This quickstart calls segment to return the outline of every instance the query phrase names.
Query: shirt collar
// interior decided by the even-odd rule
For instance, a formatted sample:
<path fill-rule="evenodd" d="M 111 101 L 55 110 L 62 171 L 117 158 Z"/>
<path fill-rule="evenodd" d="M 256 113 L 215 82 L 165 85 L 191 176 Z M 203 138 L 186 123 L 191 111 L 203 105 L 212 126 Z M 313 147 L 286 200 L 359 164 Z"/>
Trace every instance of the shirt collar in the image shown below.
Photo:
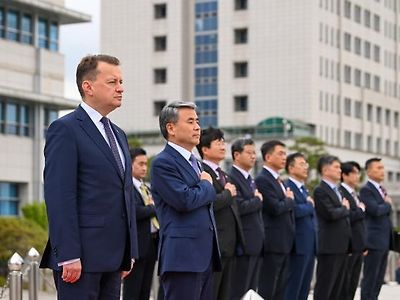
<path fill-rule="evenodd" d="M 250 175 L 251 174 L 238 166 L 234 164 L 233 163 L 233 167 L 234 167 L 243 175 L 245 179 L 249 179 L 248 178 Z"/>
<path fill-rule="evenodd" d="M 272 169 L 267 166 L 264 165 L 263 167 L 272 174 L 272 176 L 276 179 L 278 179 L 279 175 L 279 173 L 278 173 Z"/>
<path fill-rule="evenodd" d="M 140 187 L 143 183 L 143 181 L 135 178 L 136 177 L 132 177 L 132 180 L 134 185 L 138 191 L 140 191 Z"/>
<path fill-rule="evenodd" d="M 304 183 L 297 180 L 290 176 L 289 179 L 299 188 L 297 189 L 301 189 L 301 188 L 304 184 Z"/>
<path fill-rule="evenodd" d="M 342 181 L 341 186 L 343 186 L 352 196 L 355 191 L 354 190 L 354 189 L 347 184 L 343 182 Z"/>
<path fill-rule="evenodd" d="M 323 179 L 323 180 L 327 185 L 328 183 L 328 186 L 332 189 L 338 188 L 336 187 L 338 186 L 334 183 L 333 183 L 330 181 L 326 179 Z"/>
<path fill-rule="evenodd" d="M 219 165 L 214 163 L 214 162 L 207 160 L 203 159 L 203 163 L 207 164 L 218 176 L 217 169 L 218 168 L 220 168 Z"/>
<path fill-rule="evenodd" d="M 100 122 L 101 118 L 103 117 L 100 113 L 90 106 L 85 102 L 82 102 L 80 105 L 85 111 L 89 116 L 92 121 L 96 124 L 96 123 Z"/>
<path fill-rule="evenodd" d="M 369 182 L 373 184 L 378 191 L 380 191 L 380 187 L 381 185 L 377 182 L 371 179 L 368 179 Z"/>
<path fill-rule="evenodd" d="M 169 145 L 181 154 L 186 160 L 190 162 L 190 160 L 189 160 L 192 154 L 193 153 L 184 148 L 170 141 L 168 141 L 168 145 Z"/>

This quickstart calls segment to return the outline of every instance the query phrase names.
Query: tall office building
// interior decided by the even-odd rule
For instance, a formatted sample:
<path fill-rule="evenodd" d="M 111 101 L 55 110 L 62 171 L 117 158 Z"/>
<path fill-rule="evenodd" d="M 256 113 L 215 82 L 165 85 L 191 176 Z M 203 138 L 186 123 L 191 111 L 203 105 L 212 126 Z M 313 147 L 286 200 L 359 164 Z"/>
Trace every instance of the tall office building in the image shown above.
<path fill-rule="evenodd" d="M 59 29 L 61 25 L 90 21 L 90 16 L 66 8 L 63 0 L 36 0 L 32 1 L 20 0 L 0 1 L 0 215 L 18 215 L 22 204 L 38 200 L 43 200 L 43 187 L 42 176 L 44 160 L 43 156 L 44 136 L 47 126 L 58 117 L 58 110 L 76 107 L 78 102 L 64 98 L 64 55 L 59 52 Z"/>
<path fill-rule="evenodd" d="M 383 156 L 387 171 L 386 184 L 393 190 L 399 190 L 400 180 L 399 140 L 400 86 L 399 76 L 400 60 L 400 26 L 398 22 L 400 11 L 400 0 L 331 0 L 305 1 L 205 0 L 115 0 L 102 2 L 102 19 L 101 42 L 102 51 L 117 55 L 122 61 L 125 72 L 125 90 L 124 108 L 112 114 L 114 118 L 127 132 L 149 137 L 157 133 L 159 111 L 163 105 L 176 99 L 195 100 L 199 108 L 198 112 L 203 126 L 212 125 L 224 128 L 227 132 L 252 133 L 262 132 L 263 123 L 273 132 L 274 120 L 284 126 L 284 135 L 292 136 L 296 126 L 306 133 L 322 139 L 330 151 L 345 160 L 352 159 L 361 162 L 372 156 Z"/>

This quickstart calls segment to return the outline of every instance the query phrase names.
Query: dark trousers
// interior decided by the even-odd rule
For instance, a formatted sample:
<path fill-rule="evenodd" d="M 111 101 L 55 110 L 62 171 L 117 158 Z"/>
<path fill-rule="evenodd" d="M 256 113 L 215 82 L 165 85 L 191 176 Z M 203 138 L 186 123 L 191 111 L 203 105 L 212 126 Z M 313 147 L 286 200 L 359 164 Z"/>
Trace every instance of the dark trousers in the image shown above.
<path fill-rule="evenodd" d="M 236 257 L 235 262 L 234 273 L 233 271 L 232 295 L 231 299 L 237 300 L 243 297 L 243 296 L 248 290 L 252 289 L 256 292 L 258 285 L 258 280 L 260 271 L 261 263 L 261 256 L 252 256 L 244 255 Z"/>
<path fill-rule="evenodd" d="M 346 300 L 350 300 L 354 299 L 355 294 L 359 281 L 361 270 L 362 263 L 363 259 L 363 253 L 352 253 L 347 259 L 347 265 L 344 280 L 341 299 Z"/>
<path fill-rule="evenodd" d="M 285 300 L 307 300 L 311 283 L 313 273 L 314 269 L 315 257 L 314 253 L 310 254 L 303 255 L 297 254 L 293 254 L 290 256 L 289 277 L 287 286 L 285 290 Z"/>
<path fill-rule="evenodd" d="M 388 251 L 374 250 L 368 250 L 368 254 L 364 257 L 364 261 L 363 278 L 361 286 L 361 300 L 374 300 L 378 299 L 381 287 L 383 283 L 387 264 Z"/>
<path fill-rule="evenodd" d="M 341 300 L 341 294 L 343 286 L 343 280 L 346 270 L 347 254 L 318 254 L 317 275 L 317 279 L 314 291 L 314 300 Z"/>
<path fill-rule="evenodd" d="M 66 283 L 61 279 L 62 271 L 53 271 L 53 275 L 57 292 L 57 300 L 68 300 L 72 299 L 81 300 L 120 300 L 121 272 L 117 271 L 118 272 L 93 273 L 83 272 L 77 282 L 73 283 Z"/>
<path fill-rule="evenodd" d="M 164 291 L 164 300 L 180 300 L 184 299 L 197 300 L 208 300 L 212 299 L 213 290 L 212 287 L 212 268 L 211 263 L 206 271 L 198 273 L 194 272 L 166 272 L 162 275 L 161 280 Z"/>
<path fill-rule="evenodd" d="M 261 296 L 266 299 L 273 300 L 279 300 L 284 299 L 285 289 L 287 284 L 288 278 L 289 268 L 290 254 L 281 254 L 265 253 L 262 264 L 261 271 L 259 278 L 259 287 L 258 291 Z"/>
<path fill-rule="evenodd" d="M 221 259 L 222 267 L 221 272 L 213 272 L 213 299 L 218 300 L 231 300 L 232 279 L 232 275 L 234 264 L 234 257 L 222 257 Z"/>
<path fill-rule="evenodd" d="M 150 296 L 151 287 L 154 269 L 154 267 L 156 260 L 157 239 L 155 237 L 153 242 L 155 247 L 151 247 L 148 252 L 146 257 L 139 258 L 135 263 L 133 268 L 130 274 L 124 279 L 123 292 L 123 300 L 148 300 Z"/>

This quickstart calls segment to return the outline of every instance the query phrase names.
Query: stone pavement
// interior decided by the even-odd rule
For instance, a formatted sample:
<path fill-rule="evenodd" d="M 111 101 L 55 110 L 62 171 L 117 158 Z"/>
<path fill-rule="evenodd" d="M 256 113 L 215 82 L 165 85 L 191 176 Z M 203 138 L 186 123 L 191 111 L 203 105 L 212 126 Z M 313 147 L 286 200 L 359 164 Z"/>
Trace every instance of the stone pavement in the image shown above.
<path fill-rule="evenodd" d="M 390 284 L 383 285 L 380 295 L 379 300 L 399 300 L 400 298 L 400 285 L 399 285 L 395 283 L 388 283 Z M 56 298 L 55 293 L 47 293 L 41 292 L 39 295 L 39 299 L 42 300 L 56 300 Z M 23 300 L 28 299 L 28 291 L 24 289 L 23 296 Z M 359 293 L 359 289 L 358 289 L 356 294 L 355 299 L 360 299 Z M 308 298 L 308 300 L 312 300 L 312 292 Z M 7 297 L 4 299 L 8 299 L 8 295 Z"/>

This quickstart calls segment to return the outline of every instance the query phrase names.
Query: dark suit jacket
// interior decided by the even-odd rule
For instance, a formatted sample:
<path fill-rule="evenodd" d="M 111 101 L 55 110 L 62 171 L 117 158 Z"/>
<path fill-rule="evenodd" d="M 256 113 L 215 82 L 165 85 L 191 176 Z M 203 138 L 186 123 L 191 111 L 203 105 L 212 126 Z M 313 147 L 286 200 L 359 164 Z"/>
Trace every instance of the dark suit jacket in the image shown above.
<path fill-rule="evenodd" d="M 391 236 L 392 226 L 390 217 L 391 211 L 391 205 L 385 202 L 380 193 L 371 182 L 367 182 L 360 190 L 360 197 L 366 206 L 367 247 L 367 249 L 378 250 L 388 250 L 392 238 Z"/>
<path fill-rule="evenodd" d="M 243 247 L 244 243 L 243 230 L 238 210 L 237 199 L 231 196 L 230 191 L 224 189 L 211 167 L 204 163 L 203 164 L 203 170 L 210 174 L 213 180 L 213 185 L 216 192 L 216 201 L 214 204 L 214 213 L 218 235 L 219 245 L 222 257 L 233 257 L 238 243 Z M 228 177 L 224 179 L 228 182 Z"/>
<path fill-rule="evenodd" d="M 315 211 L 313 205 L 309 202 L 307 200 L 301 191 L 293 181 L 289 179 L 285 184 L 288 187 L 293 191 L 295 199 L 294 214 L 295 212 L 295 225 L 296 229 L 295 238 L 295 253 L 304 255 L 305 254 L 314 254 L 316 251 L 316 220 Z"/>
<path fill-rule="evenodd" d="M 342 205 L 336 194 L 326 182 L 321 181 L 314 191 L 315 209 L 317 214 L 318 222 L 318 254 L 343 254 L 348 253 L 351 245 L 351 229 L 349 219 L 349 210 Z"/>
<path fill-rule="evenodd" d="M 256 186 L 263 196 L 263 218 L 265 230 L 264 252 L 269 253 L 289 254 L 293 248 L 295 240 L 295 225 L 293 209 L 294 211 L 294 201 L 286 197 L 279 183 L 267 169 L 263 168 L 255 180 Z"/>
<path fill-rule="evenodd" d="M 44 193 L 49 222 L 49 239 L 42 259 L 41 266 L 59 270 L 58 263 L 77 258 L 81 259 L 83 272 L 113 272 L 121 269 L 129 271 L 131 264 L 131 258 L 138 258 L 136 231 L 135 209 L 132 194 L 133 185 L 131 171 L 131 163 L 126 136 L 122 130 L 115 125 L 111 124 L 112 129 L 123 152 L 125 160 L 125 173 L 122 178 L 109 146 L 84 109 L 79 106 L 75 111 L 53 122 L 50 126 L 46 134 L 44 181 Z"/>
<path fill-rule="evenodd" d="M 151 254 L 149 252 L 152 248 L 154 244 L 152 239 L 151 228 L 151 218 L 156 216 L 156 210 L 154 205 L 148 205 L 146 206 L 143 200 L 142 196 L 138 190 L 134 186 L 133 191 L 136 208 L 137 230 L 138 239 L 139 259 L 146 257 Z"/>
<path fill-rule="evenodd" d="M 176 150 L 167 144 L 163 151 L 158 154 L 153 161 L 151 168 L 151 182 L 152 192 L 161 226 L 160 230 L 159 261 L 159 274 L 161 275 L 165 272 L 204 272 L 208 267 L 213 257 L 213 267 L 218 270 L 220 266 L 220 261 L 214 216 L 211 204 L 216 200 L 216 194 L 212 184 L 205 180 L 201 180 L 187 160 Z"/>
<path fill-rule="evenodd" d="M 264 231 L 261 214 L 262 204 L 261 200 L 257 197 L 255 197 L 253 192 L 241 172 L 234 167 L 231 167 L 228 173 L 229 175 L 229 181 L 235 185 L 237 190 L 237 200 L 239 212 L 243 228 L 245 243 L 244 249 L 238 248 L 238 255 L 246 254 L 247 255 L 256 256 L 260 255 L 263 247 Z"/>
<path fill-rule="evenodd" d="M 356 201 L 350 193 L 341 185 L 339 189 L 344 198 L 348 200 L 350 204 L 350 213 L 349 218 L 350 216 L 351 232 L 351 250 L 355 253 L 364 252 L 366 248 L 366 231 L 364 222 L 365 216 L 365 212 L 359 207 L 357 205 Z"/>

